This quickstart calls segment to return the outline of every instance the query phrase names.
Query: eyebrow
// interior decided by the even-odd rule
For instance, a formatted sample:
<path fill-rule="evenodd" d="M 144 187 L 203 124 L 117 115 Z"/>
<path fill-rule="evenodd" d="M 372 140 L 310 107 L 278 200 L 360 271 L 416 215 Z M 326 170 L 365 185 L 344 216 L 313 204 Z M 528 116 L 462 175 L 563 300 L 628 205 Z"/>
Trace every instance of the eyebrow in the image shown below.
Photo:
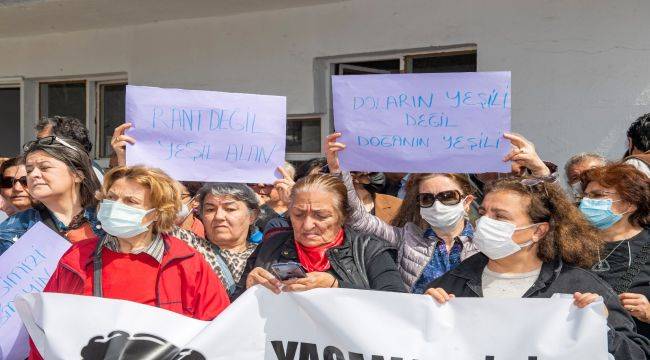
<path fill-rule="evenodd" d="M 234 200 L 215 201 L 213 201 L 207 200 L 209 201 L 206 201 L 204 206 L 210 206 L 208 205 L 214 206 L 227 205 L 236 204 L 236 201 Z"/>
<path fill-rule="evenodd" d="M 25 165 L 27 166 L 30 165 L 34 166 L 35 165 L 51 165 L 50 161 L 48 160 L 43 160 L 41 161 L 36 161 L 33 163 L 29 163 L 28 161 Z"/>
<path fill-rule="evenodd" d="M 494 207 L 490 209 L 496 213 L 501 215 L 505 214 L 506 215 L 511 215 L 510 212 L 504 209 L 498 208 L 494 208 Z M 483 206 L 479 206 L 479 211 L 483 211 L 483 212 L 487 211 Z"/>
<path fill-rule="evenodd" d="M 123 195 L 121 197 L 126 199 L 142 201 L 144 200 L 140 197 L 136 195 Z M 107 195 L 112 197 L 116 197 L 118 198 L 121 196 L 112 191 L 109 191 Z"/>
<path fill-rule="evenodd" d="M 507 214 L 511 213 L 507 210 L 502 208 L 495 207 L 497 208 L 493 207 L 492 210 L 496 212 L 505 213 L 509 213 Z"/>
<path fill-rule="evenodd" d="M 325 208 L 316 208 L 312 207 L 311 210 L 313 212 L 326 212 L 330 213 L 334 212 L 333 210 Z M 307 210 L 303 207 L 297 205 L 292 207 L 293 209 L 297 209 L 301 211 L 305 211 Z"/>

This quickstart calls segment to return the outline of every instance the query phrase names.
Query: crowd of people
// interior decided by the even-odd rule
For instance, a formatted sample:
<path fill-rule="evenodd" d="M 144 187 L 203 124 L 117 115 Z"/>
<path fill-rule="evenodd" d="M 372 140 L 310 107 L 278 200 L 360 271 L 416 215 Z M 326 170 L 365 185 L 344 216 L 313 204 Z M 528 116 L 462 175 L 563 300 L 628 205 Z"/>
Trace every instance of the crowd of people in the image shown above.
<path fill-rule="evenodd" d="M 91 159 L 92 144 L 84 124 L 75 118 L 57 116 L 39 121 L 36 139 L 25 144 L 21 155 L 1 163 L 0 200 L 5 219 L 0 225 L 0 255 L 39 221 L 73 244 L 54 272 L 44 291 L 123 299 L 166 309 L 201 320 L 212 320 L 251 286 L 261 285 L 276 293 L 325 288 L 344 288 L 423 294 L 442 304 L 459 297 L 512 298 L 549 298 L 557 294 L 572 294 L 576 307 L 583 308 L 602 298 L 607 309 L 608 351 L 617 359 L 649 359 L 650 349 L 650 113 L 637 118 L 628 129 L 625 156 L 611 161 L 596 153 L 581 153 L 569 158 L 564 168 L 565 185 L 557 165 L 543 161 L 530 141 L 518 134 L 503 135 L 512 148 L 504 160 L 513 165 L 511 173 L 458 174 L 444 173 L 369 173 L 344 171 L 339 165 L 338 154 L 347 150 L 338 133 L 327 136 L 324 146 L 327 156 L 305 162 L 296 168 L 288 162 L 277 168 L 282 177 L 272 184 L 178 182 L 156 168 L 126 165 L 126 147 L 138 140 L 128 135 L 129 123 L 117 127 L 111 142 L 114 152 L 108 169 L 103 169 Z M 29 358 L 41 358 L 34 346 Z"/>

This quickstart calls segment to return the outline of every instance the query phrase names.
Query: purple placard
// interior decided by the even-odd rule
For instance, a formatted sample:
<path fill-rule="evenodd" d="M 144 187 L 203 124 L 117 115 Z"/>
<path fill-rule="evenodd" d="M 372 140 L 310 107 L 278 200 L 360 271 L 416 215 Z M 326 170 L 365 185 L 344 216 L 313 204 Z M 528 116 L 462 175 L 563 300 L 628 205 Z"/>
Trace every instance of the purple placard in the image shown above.
<path fill-rule="evenodd" d="M 171 89 L 138 86 L 126 86 L 126 119 L 135 126 L 127 133 L 136 139 L 136 144 L 127 148 L 127 165 L 143 165 L 161 168 L 174 178 L 183 181 L 202 181 L 270 183 L 280 177 L 276 172 L 276 168 L 284 163 L 286 135 L 286 97 L 193 90 Z"/>
<path fill-rule="evenodd" d="M 510 130 L 511 103 L 510 72 L 491 72 L 469 73 L 441 73 L 333 76 L 332 81 L 335 130 L 343 134 L 340 140 L 348 146 L 339 156 L 342 168 L 346 170 L 421 173 L 433 172 L 460 173 L 510 172 L 510 165 L 502 161 L 511 146 L 502 136 Z"/>
<path fill-rule="evenodd" d="M 0 257 L 0 359 L 11 360 L 22 360 L 27 358 L 29 348 L 27 332 L 14 306 L 14 299 L 17 295 L 26 293 L 41 292 L 49 280 L 56 267 L 61 256 L 70 248 L 71 244 L 65 239 L 42 223 L 38 222 L 21 237 L 6 251 Z"/>

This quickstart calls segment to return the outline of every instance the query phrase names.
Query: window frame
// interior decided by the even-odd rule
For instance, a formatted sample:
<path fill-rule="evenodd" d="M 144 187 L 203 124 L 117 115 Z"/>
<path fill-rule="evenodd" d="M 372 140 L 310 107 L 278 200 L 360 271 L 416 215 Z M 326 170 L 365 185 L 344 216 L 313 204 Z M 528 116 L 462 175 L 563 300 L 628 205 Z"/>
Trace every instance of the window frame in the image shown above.
<path fill-rule="evenodd" d="M 97 127 L 99 119 L 100 98 L 99 97 L 99 88 L 98 84 L 123 83 L 128 84 L 128 77 L 127 73 L 106 73 L 108 74 L 80 75 L 61 77 L 40 78 L 30 79 L 34 85 L 33 104 L 35 105 L 36 113 L 39 119 L 43 116 L 41 109 L 41 84 L 66 83 L 85 83 L 86 88 L 85 97 L 86 117 L 85 124 L 89 131 L 89 135 L 93 142 L 92 159 L 97 161 L 102 166 L 106 167 L 109 161 L 109 157 L 99 158 L 99 145 L 97 142 Z M 24 140 L 24 121 L 21 125 L 21 136 Z M 21 112 L 25 111 L 24 105 Z"/>
<path fill-rule="evenodd" d="M 101 151 L 100 152 L 101 141 L 100 137 L 101 133 L 100 129 L 102 128 L 101 124 L 102 120 L 103 100 L 101 94 L 101 87 L 107 85 L 128 85 L 128 79 L 114 79 L 110 80 L 94 81 L 95 89 L 94 88 L 95 95 L 95 113 L 93 121 L 95 132 L 94 130 L 94 139 L 93 156 L 102 166 L 107 167 L 110 156 L 100 157 Z M 102 163 L 106 162 L 106 164 Z"/>
<path fill-rule="evenodd" d="M 285 161 L 305 161 L 317 157 L 321 157 L 323 153 L 323 142 L 328 133 L 324 131 L 325 126 L 323 126 L 325 118 L 323 114 L 310 113 L 312 114 L 297 114 L 287 115 L 287 125 L 289 121 L 295 121 L 306 120 L 306 121 L 319 119 L 320 123 L 320 152 L 285 152 Z"/>
<path fill-rule="evenodd" d="M 366 72 L 374 74 L 390 74 L 390 71 L 386 70 L 372 68 L 366 67 L 350 64 L 345 64 L 345 63 L 339 65 L 338 71 L 337 75 L 344 75 L 343 73 L 346 69 Z"/>
<path fill-rule="evenodd" d="M 20 130 L 20 138 L 19 143 L 21 147 L 25 136 L 25 112 L 24 108 L 25 102 L 25 85 L 23 77 L 4 77 L 0 79 L 0 88 L 19 88 L 20 96 L 20 118 L 19 122 Z M 19 154 L 23 151 L 20 147 L 17 154 Z"/>
<path fill-rule="evenodd" d="M 478 54 L 477 49 L 464 49 L 462 50 L 456 50 L 439 52 L 429 53 L 410 54 L 404 56 L 404 67 L 400 70 L 406 73 L 412 73 L 413 61 L 414 59 L 423 58 L 438 57 L 442 57 L 463 55 Z M 478 66 L 478 60 L 477 62 L 477 68 Z"/>
<path fill-rule="evenodd" d="M 38 113 L 38 119 L 40 119 L 44 116 L 42 111 L 41 102 L 41 85 L 62 84 L 84 84 L 85 88 L 85 107 L 86 123 L 88 118 L 88 80 L 81 78 L 75 79 L 71 78 L 71 79 L 62 80 L 58 81 L 38 81 L 37 84 L 37 97 L 36 97 Z"/>

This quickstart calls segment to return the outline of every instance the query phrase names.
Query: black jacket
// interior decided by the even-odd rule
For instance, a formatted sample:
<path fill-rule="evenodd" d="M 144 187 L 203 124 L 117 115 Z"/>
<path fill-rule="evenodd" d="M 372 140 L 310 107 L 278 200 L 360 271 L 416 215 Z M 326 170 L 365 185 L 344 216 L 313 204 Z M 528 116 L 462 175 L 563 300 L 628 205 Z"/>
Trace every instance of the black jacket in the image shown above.
<path fill-rule="evenodd" d="M 368 289 L 399 292 L 406 292 L 406 287 L 399 273 L 395 262 L 396 256 L 396 250 L 386 245 L 384 241 L 379 240 L 370 235 L 358 233 L 346 228 L 344 244 L 330 249 L 326 253 L 332 266 L 328 272 L 338 279 L 340 288 Z M 272 264 L 292 261 L 299 262 L 292 229 L 288 229 L 273 234 L 264 240 L 257 248 L 249 258 L 243 274 L 237 287 L 236 296 L 238 296 L 246 290 L 246 280 L 250 271 L 257 267 L 261 267 L 268 270 Z"/>
<path fill-rule="evenodd" d="M 650 355 L 650 340 L 636 333 L 633 320 L 621 305 L 617 296 L 609 285 L 592 273 L 583 269 L 565 264 L 560 259 L 553 262 L 543 264 L 539 277 L 523 297 L 536 298 L 550 298 L 553 294 L 560 293 L 589 292 L 601 295 L 609 312 L 608 323 L 610 330 L 608 334 L 608 344 L 609 352 L 618 360 L 626 360 L 647 359 Z M 448 294 L 453 294 L 457 297 L 482 297 L 482 273 L 489 260 L 485 255 L 480 253 L 467 259 L 456 268 L 430 283 L 426 288 L 443 288 Z"/>
<path fill-rule="evenodd" d="M 602 253 L 610 267 L 609 271 L 596 272 L 594 273 L 600 277 L 614 288 L 615 291 L 643 294 L 650 300 L 650 258 L 643 260 L 640 255 L 644 246 L 650 246 L 650 231 L 645 228 L 642 232 L 626 241 L 606 242 L 605 248 Z M 623 286 L 623 279 L 626 275 L 631 264 L 636 264 L 640 267 L 640 271 L 627 282 L 628 286 Z M 642 322 L 635 318 L 635 322 L 639 333 L 650 338 L 650 324 Z"/>

